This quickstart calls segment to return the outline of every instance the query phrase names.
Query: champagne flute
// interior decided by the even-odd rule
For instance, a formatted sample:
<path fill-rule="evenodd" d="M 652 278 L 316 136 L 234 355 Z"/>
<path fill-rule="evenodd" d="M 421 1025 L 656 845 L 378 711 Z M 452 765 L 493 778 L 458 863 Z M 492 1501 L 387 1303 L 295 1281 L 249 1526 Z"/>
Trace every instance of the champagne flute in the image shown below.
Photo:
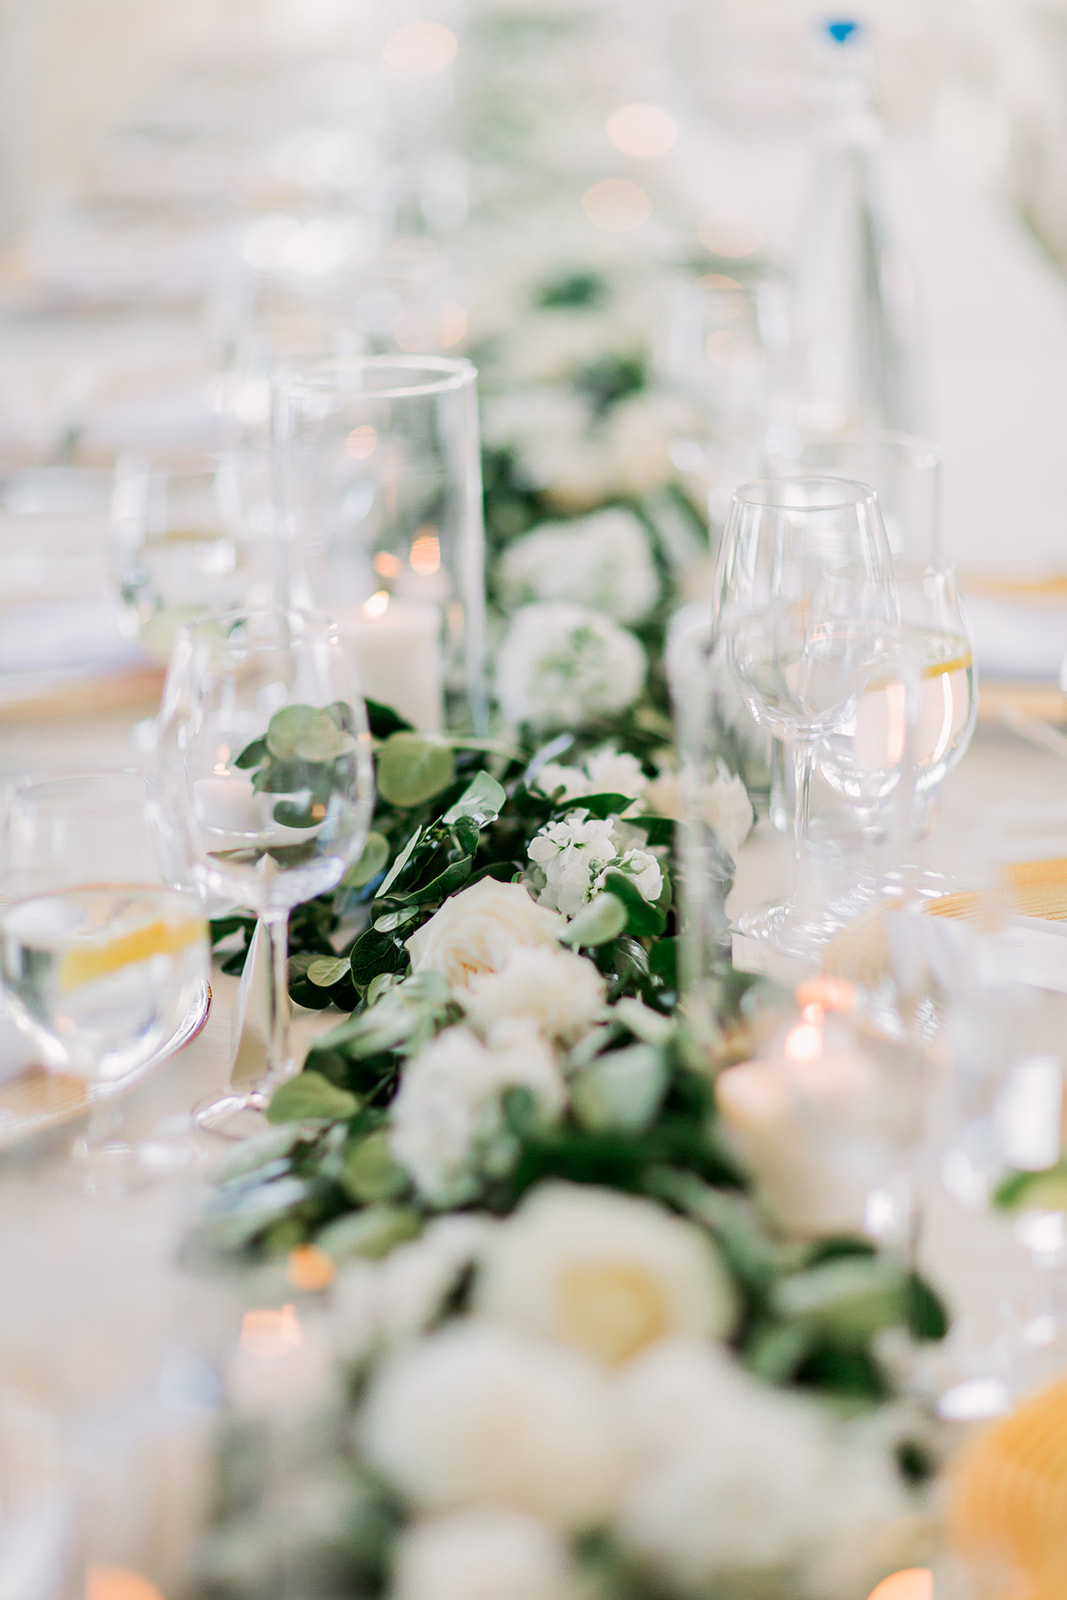
<path fill-rule="evenodd" d="M 888 544 L 874 493 L 865 485 L 832 478 L 786 478 L 742 485 L 735 493 L 719 559 L 716 590 L 716 631 L 719 648 L 753 718 L 779 737 L 792 740 L 795 767 L 797 872 L 793 895 L 781 905 L 742 917 L 739 930 L 788 954 L 808 958 L 833 934 L 835 923 L 813 902 L 807 867 L 807 799 L 818 741 L 840 726 L 852 713 L 900 620 Z"/>
<path fill-rule="evenodd" d="M 288 918 L 292 907 L 334 887 L 364 847 L 373 807 L 373 775 L 366 717 L 353 666 L 335 624 L 320 616 L 296 611 L 265 610 L 208 618 L 181 631 L 167 676 L 160 719 L 161 801 L 167 822 L 179 836 L 193 879 L 202 890 L 255 910 L 269 948 L 270 1027 L 266 1075 L 248 1094 L 234 1090 L 197 1110 L 198 1124 L 208 1131 L 239 1138 L 259 1127 L 273 1091 L 298 1070 L 290 1052 L 287 957 Z"/>

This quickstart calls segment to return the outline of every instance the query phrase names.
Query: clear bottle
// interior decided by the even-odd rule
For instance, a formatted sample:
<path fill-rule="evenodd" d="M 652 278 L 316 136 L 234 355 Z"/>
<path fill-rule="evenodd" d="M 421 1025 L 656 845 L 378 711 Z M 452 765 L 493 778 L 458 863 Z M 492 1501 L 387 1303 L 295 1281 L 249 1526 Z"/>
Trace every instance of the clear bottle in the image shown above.
<path fill-rule="evenodd" d="M 872 430 L 913 431 L 917 428 L 914 337 L 914 295 L 910 269 L 891 241 L 880 193 L 881 128 L 873 97 L 870 53 L 862 27 L 854 21 L 835 21 L 824 25 L 815 164 L 794 269 L 794 310 L 799 358 L 797 419 L 803 435 L 813 437 Z"/>

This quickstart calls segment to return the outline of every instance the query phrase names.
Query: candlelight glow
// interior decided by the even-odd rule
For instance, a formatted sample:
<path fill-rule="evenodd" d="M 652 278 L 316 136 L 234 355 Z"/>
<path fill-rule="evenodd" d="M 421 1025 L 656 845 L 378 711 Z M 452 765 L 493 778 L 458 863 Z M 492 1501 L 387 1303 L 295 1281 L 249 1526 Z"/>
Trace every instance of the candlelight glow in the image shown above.
<path fill-rule="evenodd" d="M 288 1280 L 295 1288 L 305 1291 L 319 1291 L 329 1287 L 336 1275 L 336 1267 L 331 1257 L 313 1244 L 293 1249 L 289 1252 L 286 1275 Z"/>
<path fill-rule="evenodd" d="M 439 539 L 436 528 L 429 524 L 419 529 L 411 547 L 410 564 L 413 571 L 417 574 L 427 576 L 439 571 L 441 563 Z"/>
<path fill-rule="evenodd" d="M 921 1568 L 914 1568 L 900 1571 L 883 1580 L 871 1593 L 868 1600 L 933 1600 L 934 1592 L 934 1582 L 932 1570 Z"/>
<path fill-rule="evenodd" d="M 375 571 L 381 576 L 390 579 L 394 579 L 400 575 L 402 564 L 397 556 L 389 552 L 382 551 L 375 554 L 372 562 Z"/>
<path fill-rule="evenodd" d="M 444 25 L 431 20 L 420 20 L 404 24 L 388 37 L 383 48 L 382 57 L 387 66 L 404 73 L 419 76 L 429 76 L 442 70 L 452 62 L 457 54 L 458 42 L 455 33 Z"/>
<path fill-rule="evenodd" d="M 752 219 L 738 213 L 724 213 L 705 218 L 698 225 L 698 236 L 702 244 L 712 253 L 727 258 L 743 258 L 754 254 L 763 244 L 762 231 Z"/>
<path fill-rule="evenodd" d="M 821 1022 L 803 1021 L 792 1028 L 784 1041 L 783 1052 L 787 1062 L 793 1064 L 805 1064 L 816 1060 L 823 1052 L 823 1033 Z"/>
<path fill-rule="evenodd" d="M 372 425 L 360 425 L 353 429 L 347 436 L 344 447 L 347 455 L 356 460 L 363 460 L 368 458 L 374 453 L 377 443 L 377 431 Z"/>
<path fill-rule="evenodd" d="M 796 988 L 796 1000 L 802 1008 L 815 1004 L 825 1010 L 846 1013 L 854 1007 L 856 996 L 856 986 L 844 979 L 822 976 L 817 976 L 802 981 Z"/>
<path fill-rule="evenodd" d="M 582 196 L 582 208 L 588 220 L 596 226 L 612 232 L 626 232 L 643 225 L 652 214 L 652 204 L 648 194 L 638 185 L 626 179 L 608 179 L 593 185 Z"/>
<path fill-rule="evenodd" d="M 86 1570 L 85 1600 L 165 1600 L 158 1588 L 146 1578 L 132 1570 L 113 1566 L 92 1565 Z"/>
<path fill-rule="evenodd" d="M 287 1304 L 280 1308 L 248 1311 L 243 1315 L 239 1344 L 241 1349 L 258 1356 L 273 1357 L 281 1356 L 304 1343 L 304 1334 L 293 1305 Z"/>
<path fill-rule="evenodd" d="M 380 590 L 375 593 L 365 602 L 361 608 L 362 615 L 371 619 L 384 616 L 388 609 L 390 596 L 386 590 Z"/>
<path fill-rule="evenodd" d="M 609 141 L 625 154 L 640 158 L 651 158 L 665 153 L 677 143 L 679 135 L 677 124 L 661 107 L 648 103 L 634 103 L 620 108 L 607 119 L 606 130 Z"/>

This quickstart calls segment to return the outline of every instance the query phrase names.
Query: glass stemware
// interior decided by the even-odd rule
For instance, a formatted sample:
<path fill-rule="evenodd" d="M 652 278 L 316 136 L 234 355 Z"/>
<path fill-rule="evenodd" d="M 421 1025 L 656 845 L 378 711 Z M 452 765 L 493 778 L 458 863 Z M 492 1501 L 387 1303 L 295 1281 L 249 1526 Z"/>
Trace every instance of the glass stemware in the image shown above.
<path fill-rule="evenodd" d="M 133 769 L 98 769 L 19 780 L 6 791 L 0 811 L 0 897 L 3 952 L 0 975 L 11 1010 L 49 1068 L 85 1082 L 87 1090 L 71 1104 L 89 1101 L 89 1125 L 51 1170 L 56 1180 L 89 1193 L 122 1194 L 184 1167 L 195 1152 L 190 1140 L 154 1135 L 134 1142 L 125 1134 L 118 1096 L 141 1074 L 195 1036 L 208 1013 L 210 952 L 200 899 L 164 886 L 144 775 Z M 161 864 L 169 884 L 176 880 L 170 861 Z"/>
<path fill-rule="evenodd" d="M 236 1138 L 256 1128 L 273 1091 L 297 1071 L 289 1046 L 287 933 L 290 908 L 334 887 L 364 848 L 374 798 L 370 740 L 353 664 L 335 625 L 324 618 L 296 611 L 233 613 L 188 627 L 180 635 L 166 680 L 161 715 L 161 801 L 169 825 L 180 835 L 193 878 L 203 891 L 255 910 L 269 945 L 270 1025 L 266 1076 L 248 1093 L 233 1091 L 197 1111 L 198 1123 L 207 1130 Z"/>
<path fill-rule="evenodd" d="M 777 736 L 792 741 L 795 766 L 797 873 L 793 896 L 781 905 L 742 917 L 739 930 L 788 954 L 807 957 L 832 935 L 835 924 L 813 900 L 807 869 L 807 807 L 809 784 L 819 740 L 841 727 L 853 712 L 900 624 L 887 540 L 874 493 L 866 486 L 840 479 L 798 478 L 749 483 L 736 490 L 720 553 L 716 593 L 716 636 L 739 690 L 754 719 Z"/>
<path fill-rule="evenodd" d="M 387 704 L 421 732 L 435 733 L 444 728 L 485 733 L 487 726 L 484 650 L 484 555 L 475 368 L 468 361 L 426 356 L 382 356 L 318 361 L 279 372 L 274 385 L 274 449 L 292 601 L 327 609 L 338 621 L 357 662 L 367 697 Z"/>

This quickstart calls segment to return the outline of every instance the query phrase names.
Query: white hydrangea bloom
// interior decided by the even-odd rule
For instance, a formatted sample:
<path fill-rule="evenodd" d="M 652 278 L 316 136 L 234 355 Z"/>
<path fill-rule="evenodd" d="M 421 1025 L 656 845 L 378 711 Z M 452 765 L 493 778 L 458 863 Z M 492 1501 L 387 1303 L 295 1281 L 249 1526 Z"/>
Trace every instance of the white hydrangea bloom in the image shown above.
<path fill-rule="evenodd" d="M 576 1592 L 566 1543 L 555 1529 L 532 1517 L 492 1507 L 480 1506 L 423 1520 L 403 1530 L 396 1550 L 391 1600 L 572 1600 Z"/>
<path fill-rule="evenodd" d="M 521 1016 L 533 1021 L 545 1037 L 567 1047 L 586 1033 L 603 1011 L 607 983 L 591 961 L 574 953 L 543 948 L 519 948 L 500 972 L 475 978 L 460 999 L 471 1021 L 483 1031 L 510 1017 Z"/>
<path fill-rule="evenodd" d="M 390 1149 L 427 1201 L 440 1207 L 462 1204 L 477 1192 L 480 1158 L 490 1155 L 493 1142 L 502 1132 L 501 1094 L 509 1086 L 529 1089 L 544 1116 L 557 1116 L 565 1104 L 565 1090 L 554 1055 L 534 1024 L 517 1017 L 494 1027 L 485 1045 L 466 1027 L 449 1028 L 408 1062 L 391 1108 Z"/>
<path fill-rule="evenodd" d="M 625 1474 L 608 1379 L 592 1360 L 573 1350 L 533 1339 L 476 1318 L 458 1321 L 412 1345 L 385 1363 L 373 1380 L 359 1424 L 360 1439 L 368 1459 L 416 1509 L 430 1513 L 488 1504 L 539 1518 L 556 1528 L 578 1530 L 600 1524 L 617 1506 Z"/>
<path fill-rule="evenodd" d="M 611 818 L 601 820 L 590 817 L 579 807 L 561 819 L 547 823 L 535 836 L 528 846 L 528 857 L 545 877 L 538 896 L 538 903 L 572 917 L 590 898 L 594 883 L 610 863 L 614 863 L 618 855 Z"/>
<path fill-rule="evenodd" d="M 621 1540 L 681 1592 L 703 1596 L 719 1577 L 745 1570 L 768 1573 L 797 1568 L 811 1552 L 824 1492 L 822 1475 L 833 1448 L 831 1427 L 814 1405 L 754 1380 L 722 1351 L 703 1343 L 676 1339 L 653 1349 L 622 1374 L 617 1391 L 621 1418 L 639 1468 L 617 1525 Z"/>
<path fill-rule="evenodd" d="M 514 724 L 527 722 L 540 727 L 583 726 L 601 716 L 622 710 L 636 699 L 645 681 L 646 661 L 639 640 L 604 615 L 576 604 L 530 604 L 517 610 L 497 656 L 497 691 L 504 714 Z"/>
<path fill-rule="evenodd" d="M 651 557 L 644 525 L 631 511 L 615 507 L 567 522 L 544 523 L 510 544 L 502 555 L 497 572 L 503 597 L 512 607 L 531 600 L 548 602 L 572 600 L 603 612 L 621 622 L 635 622 L 647 615 L 659 598 L 659 581 Z"/>
<path fill-rule="evenodd" d="M 712 1242 L 699 1229 L 651 1202 L 596 1187 L 559 1182 L 542 1183 L 488 1241 L 476 1289 L 476 1305 L 483 1314 L 529 1332 L 578 1347 L 608 1367 L 621 1366 L 658 1342 L 680 1333 L 719 1339 L 729 1333 L 737 1314 L 736 1294 Z"/>

